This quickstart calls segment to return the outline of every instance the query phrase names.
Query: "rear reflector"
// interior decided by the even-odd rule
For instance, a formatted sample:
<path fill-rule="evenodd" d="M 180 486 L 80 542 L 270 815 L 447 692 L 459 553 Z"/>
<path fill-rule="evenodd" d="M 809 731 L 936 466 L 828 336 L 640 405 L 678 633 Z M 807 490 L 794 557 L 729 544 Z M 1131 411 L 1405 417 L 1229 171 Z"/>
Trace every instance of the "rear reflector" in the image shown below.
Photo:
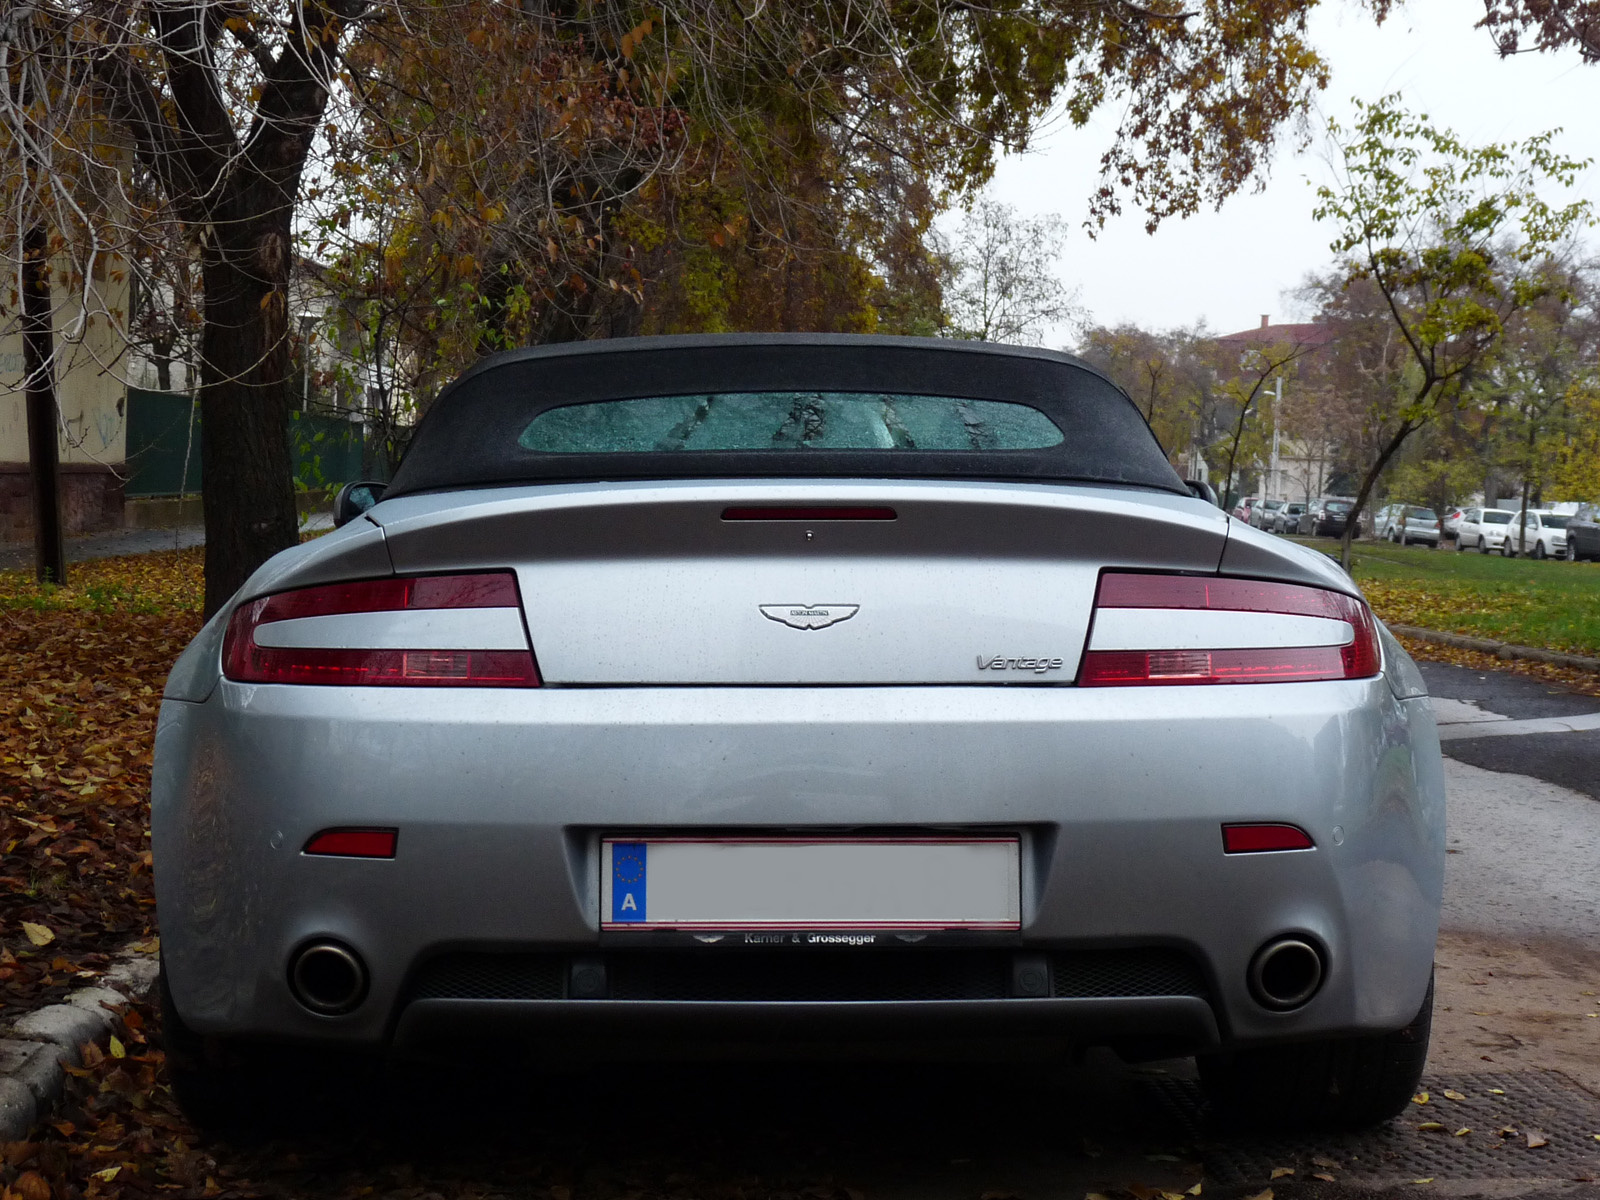
<path fill-rule="evenodd" d="M 731 521 L 892 521 L 897 519 L 896 511 L 889 507 L 848 506 L 798 507 L 766 506 L 730 507 L 723 510 L 722 520 Z"/>
<path fill-rule="evenodd" d="M 309 855 L 373 858 L 394 858 L 396 849 L 397 829 L 334 829 L 320 832 L 309 840 L 303 852 Z"/>
<path fill-rule="evenodd" d="M 527 646 L 515 576 L 510 572 L 480 573 L 366 580 L 297 589 L 245 602 L 231 617 L 223 648 L 224 675 L 239 682 L 365 686 L 533 687 L 541 684 L 531 651 Z M 479 610 L 478 618 L 465 613 L 445 624 L 455 632 L 438 635 L 442 619 L 426 617 L 427 610 Z"/>
<path fill-rule="evenodd" d="M 1353 596 L 1325 589 L 1285 583 L 1207 576 L 1105 573 L 1097 592 L 1095 624 L 1077 679 L 1080 686 L 1136 686 L 1308 681 L 1365 678 L 1378 673 L 1381 661 L 1375 621 L 1365 603 Z"/>
<path fill-rule="evenodd" d="M 1315 845 L 1309 835 L 1296 825 L 1275 824 L 1229 824 L 1222 827 L 1224 851 L 1230 854 L 1313 849 Z"/>

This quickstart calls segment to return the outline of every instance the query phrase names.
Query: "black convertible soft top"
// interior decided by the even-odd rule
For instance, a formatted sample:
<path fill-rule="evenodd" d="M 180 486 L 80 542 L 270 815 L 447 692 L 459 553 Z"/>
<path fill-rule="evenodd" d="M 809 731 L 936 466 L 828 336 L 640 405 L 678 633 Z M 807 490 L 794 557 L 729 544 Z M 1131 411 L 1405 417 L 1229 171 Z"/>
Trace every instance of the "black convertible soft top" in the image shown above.
<path fill-rule="evenodd" d="M 545 346 L 496 354 L 475 365 L 442 391 L 419 426 L 385 496 L 449 489 L 525 483 L 692 478 L 807 477 L 921 478 L 1110 483 L 1188 494 L 1134 403 L 1098 371 L 1070 355 L 1044 350 L 940 339 L 816 334 L 740 334 L 635 338 Z M 551 453 L 529 447 L 525 434 L 539 415 L 566 406 L 645 397 L 718 396 L 761 392 L 953 397 L 1024 405 L 1046 415 L 1063 435 L 1054 445 L 1009 449 L 825 448 L 691 449 Z"/>

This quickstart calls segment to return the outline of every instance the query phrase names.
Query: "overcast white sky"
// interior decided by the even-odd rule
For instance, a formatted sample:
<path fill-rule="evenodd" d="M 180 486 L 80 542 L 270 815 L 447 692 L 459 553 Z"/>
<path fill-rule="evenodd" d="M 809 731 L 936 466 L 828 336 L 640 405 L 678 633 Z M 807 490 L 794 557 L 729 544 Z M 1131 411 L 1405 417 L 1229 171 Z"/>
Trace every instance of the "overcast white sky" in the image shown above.
<path fill-rule="evenodd" d="M 1278 322 L 1296 317 L 1286 293 L 1310 271 L 1331 263 L 1331 231 L 1311 218 L 1315 185 L 1328 175 L 1316 141 L 1306 154 L 1281 151 L 1264 192 L 1234 196 L 1221 210 L 1163 224 L 1154 237 L 1143 232 L 1143 214 L 1129 210 L 1091 241 L 1081 226 L 1111 126 L 1103 124 L 1078 130 L 1062 122 L 1042 135 L 1028 154 L 1003 160 L 988 194 L 1029 214 L 1059 212 L 1072 230 L 1059 272 L 1067 285 L 1076 286 L 1096 325 L 1132 321 L 1148 328 L 1168 328 L 1204 318 L 1219 333 L 1256 326 L 1265 312 Z M 1557 126 L 1565 127 L 1556 148 L 1576 158 L 1600 158 L 1600 65 L 1583 66 L 1574 52 L 1499 59 L 1486 32 L 1473 27 L 1483 8 L 1470 0 L 1407 0 L 1380 29 L 1353 0 L 1325 0 L 1312 22 L 1313 42 L 1330 61 L 1332 79 L 1320 102 L 1323 110 L 1348 124 L 1352 95 L 1368 101 L 1398 89 L 1412 111 L 1422 111 L 1474 143 L 1520 139 Z M 1600 166 L 1589 167 L 1576 191 L 1600 208 Z M 1070 341 L 1070 331 L 1059 330 L 1046 344 Z"/>

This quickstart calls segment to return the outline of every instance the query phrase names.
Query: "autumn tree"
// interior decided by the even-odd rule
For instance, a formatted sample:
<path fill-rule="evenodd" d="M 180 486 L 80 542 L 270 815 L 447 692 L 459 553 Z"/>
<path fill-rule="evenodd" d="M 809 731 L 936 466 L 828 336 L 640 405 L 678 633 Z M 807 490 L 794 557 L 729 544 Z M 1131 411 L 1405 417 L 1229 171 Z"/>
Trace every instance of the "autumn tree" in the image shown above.
<path fill-rule="evenodd" d="M 1069 290 L 1056 275 L 1066 237 L 1064 222 L 1054 213 L 1032 218 L 1021 215 L 1011 206 L 987 199 L 976 202 L 962 221 L 949 249 L 950 277 L 943 290 L 951 335 L 963 338 L 1041 346 L 1048 329 L 1080 324 L 1086 315 L 1075 289 Z"/>
<path fill-rule="evenodd" d="M 1586 202 L 1554 206 L 1539 194 L 1552 185 L 1570 187 L 1583 164 L 1556 153 L 1549 132 L 1516 144 L 1471 145 L 1401 108 L 1397 94 L 1368 105 L 1358 101 L 1356 123 L 1348 130 L 1329 122 L 1336 182 L 1319 187 L 1315 215 L 1337 228 L 1332 246 L 1347 284 L 1370 283 L 1380 299 L 1404 356 L 1404 370 L 1372 393 L 1371 425 L 1381 430 L 1375 451 L 1365 466 L 1343 539 L 1342 556 L 1346 565 L 1359 516 L 1384 468 L 1410 437 L 1458 399 L 1472 372 L 1482 367 L 1497 348 L 1508 321 L 1549 292 L 1549 281 L 1538 267 L 1590 220 Z"/>
<path fill-rule="evenodd" d="M 1041 116 L 1055 109 L 1080 126 L 1104 109 L 1117 114 L 1088 215 L 1099 221 L 1131 202 L 1154 223 L 1220 201 L 1253 179 L 1328 75 L 1305 35 L 1314 0 L 1215 0 L 1197 12 L 1177 0 L 1133 4 L 1054 0 L 999 7 L 934 0 L 774 0 L 748 7 L 701 0 L 643 3 L 327 0 L 31 0 L 6 6 L 1 33 L 11 71 L 25 57 L 62 82 L 39 113 L 0 113 L 8 148 L 44 129 L 60 151 L 33 194 L 78 275 L 110 248 L 133 270 L 131 220 L 167 222 L 197 270 L 208 612 L 216 610 L 259 563 L 297 538 L 286 427 L 291 390 L 288 282 L 297 253 L 322 239 L 314 215 L 339 217 L 336 190 L 381 162 L 401 212 L 382 241 L 384 288 L 426 284 L 434 311 L 384 319 L 433 345 L 427 370 L 443 376 L 473 354 L 525 341 L 598 336 L 642 328 L 651 238 L 667 277 L 711 314 L 785 322 L 814 312 L 875 321 L 874 295 L 903 294 L 905 313 L 926 312 L 928 263 L 909 246 L 934 212 L 988 180 L 997 150 L 1024 148 Z M 132 170 L 149 179 L 149 201 L 120 208 Z M 21 232 L 6 204 L 5 253 L 20 263 Z M 922 207 L 909 223 L 892 220 L 900 198 Z M 797 274 L 816 283 L 795 306 Z M 108 209 L 83 202 L 96 194 L 116 200 Z M 127 313 L 106 312 L 126 337 Z"/>
<path fill-rule="evenodd" d="M 1502 57 L 1529 51 L 1545 52 L 1575 48 L 1586 63 L 1600 62 L 1600 0 L 1484 0 L 1485 16 L 1479 24 L 1489 30 Z"/>

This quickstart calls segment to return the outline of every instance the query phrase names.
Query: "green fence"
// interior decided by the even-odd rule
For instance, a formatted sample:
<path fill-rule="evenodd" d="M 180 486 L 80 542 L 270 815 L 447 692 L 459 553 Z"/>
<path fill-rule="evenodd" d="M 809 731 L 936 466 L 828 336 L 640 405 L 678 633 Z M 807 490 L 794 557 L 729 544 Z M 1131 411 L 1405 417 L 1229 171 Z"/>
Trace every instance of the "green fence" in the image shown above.
<path fill-rule="evenodd" d="M 127 390 L 126 459 L 129 477 L 124 493 L 130 498 L 192 494 L 202 491 L 203 467 L 200 440 L 200 415 L 198 402 L 181 394 L 131 389 Z M 289 428 L 293 466 L 298 480 L 309 488 L 333 487 L 362 478 L 363 446 L 360 426 L 343 419 L 293 411 Z"/>

